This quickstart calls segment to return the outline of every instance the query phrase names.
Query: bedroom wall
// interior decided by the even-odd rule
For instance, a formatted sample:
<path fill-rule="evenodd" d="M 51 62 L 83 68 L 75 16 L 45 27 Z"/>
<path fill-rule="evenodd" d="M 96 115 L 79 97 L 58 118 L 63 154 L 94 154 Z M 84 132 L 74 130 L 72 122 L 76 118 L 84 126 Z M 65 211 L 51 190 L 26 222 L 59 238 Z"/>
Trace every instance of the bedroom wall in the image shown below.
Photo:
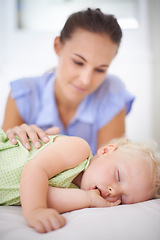
<path fill-rule="evenodd" d="M 153 117 L 152 126 L 153 136 L 159 144 L 159 150 L 160 148 L 160 113 L 159 109 L 160 99 L 160 92 L 159 94 L 160 88 L 160 24 L 159 26 L 160 20 L 160 1 L 158 0 L 154 0 L 153 2 L 149 0 L 149 16 L 150 22 L 149 20 L 150 36 L 150 43 L 152 55 L 152 80 L 151 78 L 152 84 L 152 111 L 151 113 Z"/>
<path fill-rule="evenodd" d="M 123 29 L 124 37 L 118 54 L 110 68 L 109 72 L 119 75 L 123 80 L 128 88 L 136 97 L 136 98 L 132 111 L 128 116 L 126 120 L 127 135 L 136 140 L 141 140 L 155 138 L 160 143 L 160 138 L 155 129 L 159 121 L 159 113 L 152 109 L 158 109 L 159 96 L 158 89 L 159 85 L 158 80 L 158 72 L 153 82 L 153 70 L 158 69 L 158 65 L 155 65 L 153 60 L 157 49 L 156 47 L 152 47 L 150 39 L 152 25 L 150 20 L 152 15 L 153 20 L 153 14 L 151 14 L 150 4 L 150 0 L 139 0 L 137 3 L 137 8 L 139 20 L 139 28 L 135 29 Z M 14 12 L 15 8 L 15 0 L 0 0 L 0 126 L 1 126 L 4 114 L 4 108 L 9 90 L 9 82 L 14 79 L 21 77 L 40 74 L 56 65 L 57 59 L 52 50 L 53 40 L 57 32 L 29 31 L 24 30 L 18 31 L 15 28 L 16 25 Z M 153 0 L 157 5 L 156 9 L 159 5 L 158 0 Z M 154 45 L 158 45 L 158 41 L 154 41 Z M 156 31 L 154 31 L 154 35 L 156 35 Z"/>

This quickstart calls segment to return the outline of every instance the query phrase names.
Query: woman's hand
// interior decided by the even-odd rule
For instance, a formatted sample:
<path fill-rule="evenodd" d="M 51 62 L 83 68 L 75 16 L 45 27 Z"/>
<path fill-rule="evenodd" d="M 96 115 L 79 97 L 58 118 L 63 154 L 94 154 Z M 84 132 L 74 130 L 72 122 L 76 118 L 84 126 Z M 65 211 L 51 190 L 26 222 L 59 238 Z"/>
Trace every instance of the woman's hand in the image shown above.
<path fill-rule="evenodd" d="M 120 204 L 121 202 L 122 201 L 118 200 L 114 202 L 110 202 L 106 200 L 100 196 L 100 193 L 98 189 L 94 189 L 96 190 L 89 190 L 88 192 L 90 200 L 90 207 L 107 207 L 116 206 Z"/>
<path fill-rule="evenodd" d="M 53 127 L 47 130 L 46 132 L 44 131 L 40 128 L 35 125 L 28 125 L 24 123 L 19 126 L 17 126 L 13 128 L 8 129 L 6 132 L 6 134 L 8 138 L 12 143 L 12 144 L 16 144 L 17 142 L 16 137 L 15 139 L 16 134 L 20 139 L 22 142 L 22 143 L 27 150 L 30 150 L 31 148 L 29 141 L 29 138 L 33 144 L 37 149 L 41 147 L 40 139 L 45 143 L 47 143 L 49 140 L 47 134 L 51 135 L 58 134 L 60 130 L 58 127 Z"/>
<path fill-rule="evenodd" d="M 50 232 L 50 231 L 58 229 L 62 227 L 66 224 L 66 222 L 65 218 L 58 213 L 55 209 L 48 208 L 37 208 L 39 209 L 32 210 L 31 214 L 29 214 L 26 218 L 29 226 L 33 228 L 38 232 L 41 233 Z"/>

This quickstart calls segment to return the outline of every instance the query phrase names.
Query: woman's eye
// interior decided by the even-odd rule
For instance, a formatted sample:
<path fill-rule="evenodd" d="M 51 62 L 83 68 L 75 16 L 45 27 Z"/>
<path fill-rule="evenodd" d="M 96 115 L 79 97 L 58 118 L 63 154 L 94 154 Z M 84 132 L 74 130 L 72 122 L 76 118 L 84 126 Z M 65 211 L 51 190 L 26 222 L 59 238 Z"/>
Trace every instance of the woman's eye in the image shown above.
<path fill-rule="evenodd" d="M 74 63 L 81 66 L 84 64 L 81 62 L 80 62 L 73 60 Z"/>
<path fill-rule="evenodd" d="M 121 182 L 120 181 L 120 173 L 118 169 L 116 172 L 116 177 L 117 181 Z"/>
<path fill-rule="evenodd" d="M 106 71 L 101 69 L 96 69 L 96 71 L 100 73 L 104 73 Z"/>

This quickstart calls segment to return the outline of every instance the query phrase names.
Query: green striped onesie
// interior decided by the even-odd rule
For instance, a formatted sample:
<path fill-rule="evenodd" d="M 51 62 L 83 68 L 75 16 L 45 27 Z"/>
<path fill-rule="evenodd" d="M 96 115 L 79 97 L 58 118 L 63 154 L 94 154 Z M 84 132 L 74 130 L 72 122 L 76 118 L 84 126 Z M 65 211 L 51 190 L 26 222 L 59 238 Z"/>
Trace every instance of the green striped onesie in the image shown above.
<path fill-rule="evenodd" d="M 58 135 L 49 136 L 50 139 L 48 143 L 41 142 L 42 146 L 40 149 L 35 149 L 31 142 L 30 142 L 32 149 L 29 151 L 23 147 L 22 143 L 18 137 L 16 137 L 17 141 L 17 145 L 14 145 L 9 141 L 4 132 L 0 128 L 0 205 L 20 205 L 20 191 L 19 193 L 21 175 L 23 168 L 27 162 L 33 158 L 36 154 L 53 142 Z M 75 177 L 81 172 L 85 170 L 88 166 L 91 158 L 91 154 L 87 159 L 74 168 L 68 170 L 62 171 L 64 172 L 58 174 L 49 180 L 49 186 L 68 188 L 78 188 L 72 182 Z"/>

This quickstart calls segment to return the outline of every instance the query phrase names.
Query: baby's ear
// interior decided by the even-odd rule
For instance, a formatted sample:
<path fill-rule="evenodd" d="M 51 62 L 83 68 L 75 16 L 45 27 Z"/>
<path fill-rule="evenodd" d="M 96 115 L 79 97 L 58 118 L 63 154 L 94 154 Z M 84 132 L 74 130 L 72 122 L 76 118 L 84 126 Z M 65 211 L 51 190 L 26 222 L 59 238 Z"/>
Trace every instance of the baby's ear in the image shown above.
<path fill-rule="evenodd" d="M 113 144 L 108 144 L 110 145 L 105 145 L 101 147 L 98 149 L 97 153 L 99 156 L 105 154 L 111 153 L 115 151 L 117 148 L 117 146 Z"/>

